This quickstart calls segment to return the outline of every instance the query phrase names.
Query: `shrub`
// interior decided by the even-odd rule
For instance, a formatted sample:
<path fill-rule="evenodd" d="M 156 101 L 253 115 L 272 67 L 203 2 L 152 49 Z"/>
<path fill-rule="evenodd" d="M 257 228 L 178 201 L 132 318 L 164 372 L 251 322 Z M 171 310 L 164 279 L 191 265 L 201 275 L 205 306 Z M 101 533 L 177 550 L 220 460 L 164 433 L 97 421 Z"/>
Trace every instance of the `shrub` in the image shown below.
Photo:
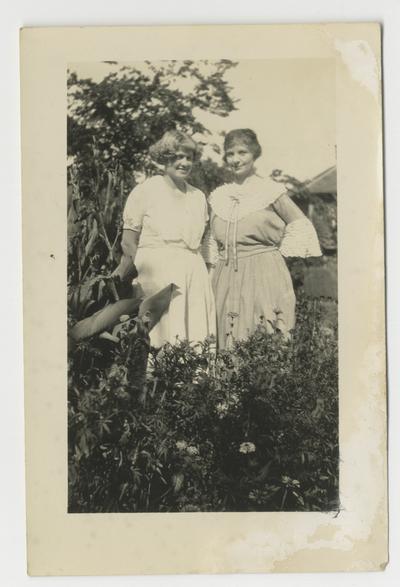
<path fill-rule="evenodd" d="M 196 345 L 182 341 L 173 346 L 167 345 L 158 354 L 151 350 L 147 373 L 143 372 L 144 358 L 148 351 L 146 339 L 123 332 L 119 344 L 96 338 L 75 346 L 70 355 L 69 413 L 69 512 L 228 511 L 324 511 L 338 508 L 338 425 L 337 336 L 336 327 L 323 321 L 321 302 L 303 298 L 298 301 L 297 324 L 290 341 L 284 341 L 280 334 L 268 335 L 261 324 L 255 334 L 245 341 L 236 342 L 232 351 L 215 353 L 212 340 Z"/>

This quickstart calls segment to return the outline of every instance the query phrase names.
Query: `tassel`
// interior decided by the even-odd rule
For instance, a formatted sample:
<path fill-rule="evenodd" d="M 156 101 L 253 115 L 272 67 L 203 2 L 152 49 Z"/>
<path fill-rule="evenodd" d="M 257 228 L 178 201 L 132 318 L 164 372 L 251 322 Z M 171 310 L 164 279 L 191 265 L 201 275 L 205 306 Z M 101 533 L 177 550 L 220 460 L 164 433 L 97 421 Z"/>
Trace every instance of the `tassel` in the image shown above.
<path fill-rule="evenodd" d="M 238 271 L 238 267 L 237 246 L 237 235 L 238 219 L 238 215 L 237 213 L 238 209 L 236 206 L 236 213 L 234 221 L 233 230 L 233 253 L 234 271 L 236 272 Z"/>

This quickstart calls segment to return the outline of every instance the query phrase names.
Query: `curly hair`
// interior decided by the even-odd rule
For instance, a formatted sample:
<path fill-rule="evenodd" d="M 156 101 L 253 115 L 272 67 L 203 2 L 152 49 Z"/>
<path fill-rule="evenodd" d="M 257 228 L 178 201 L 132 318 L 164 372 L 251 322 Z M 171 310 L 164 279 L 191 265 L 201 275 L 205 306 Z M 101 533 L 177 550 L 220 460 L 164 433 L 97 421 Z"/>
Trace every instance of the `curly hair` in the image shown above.
<path fill-rule="evenodd" d="M 177 151 L 180 149 L 186 152 L 191 152 L 193 156 L 193 161 L 199 160 L 201 153 L 200 148 L 195 141 L 183 132 L 176 130 L 171 130 L 166 132 L 165 132 L 161 139 L 151 146 L 149 150 L 149 154 L 153 161 L 159 164 L 165 165 L 174 161 Z"/>
<path fill-rule="evenodd" d="M 231 131 L 226 134 L 224 141 L 224 148 L 225 154 L 231 145 L 238 143 L 242 143 L 250 150 L 255 160 L 261 155 L 262 151 L 261 147 L 258 141 L 256 133 L 250 129 L 247 128 L 243 129 L 236 129 Z M 224 161 L 226 160 L 224 155 Z"/>

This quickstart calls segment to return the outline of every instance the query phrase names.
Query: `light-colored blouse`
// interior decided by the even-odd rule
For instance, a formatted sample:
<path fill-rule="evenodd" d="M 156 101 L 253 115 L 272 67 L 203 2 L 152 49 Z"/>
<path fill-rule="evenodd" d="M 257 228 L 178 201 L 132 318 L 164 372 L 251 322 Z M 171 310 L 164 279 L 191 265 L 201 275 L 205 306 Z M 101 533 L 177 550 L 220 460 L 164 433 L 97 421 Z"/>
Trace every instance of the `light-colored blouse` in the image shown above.
<path fill-rule="evenodd" d="M 147 247 L 152 248 L 172 245 L 194 251 L 198 251 L 208 218 L 206 198 L 201 191 L 187 183 L 185 193 L 178 189 L 172 180 L 167 176 L 158 175 L 150 178 L 135 187 L 128 197 L 123 214 L 123 228 L 140 232 L 139 248 Z"/>
<path fill-rule="evenodd" d="M 253 174 L 241 184 L 230 183 L 219 187 L 210 196 L 209 201 L 212 212 L 211 221 L 211 229 L 203 246 L 205 259 L 213 265 L 216 261 L 216 247 L 213 243 L 214 238 L 218 243 L 222 258 L 226 260 L 228 255 L 228 247 L 232 249 L 234 258 L 255 254 L 269 247 L 277 248 L 284 257 L 298 256 L 302 257 L 317 256 L 321 255 L 317 235 L 311 222 L 272 179 Z"/>

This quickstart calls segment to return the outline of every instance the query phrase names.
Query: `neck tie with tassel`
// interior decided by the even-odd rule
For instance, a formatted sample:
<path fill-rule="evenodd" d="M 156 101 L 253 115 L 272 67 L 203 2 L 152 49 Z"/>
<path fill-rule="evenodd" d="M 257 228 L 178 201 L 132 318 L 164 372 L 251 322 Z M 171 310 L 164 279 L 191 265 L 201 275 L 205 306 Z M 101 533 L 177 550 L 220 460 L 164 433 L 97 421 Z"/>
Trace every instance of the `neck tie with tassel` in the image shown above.
<path fill-rule="evenodd" d="M 228 265 L 229 261 L 229 240 L 230 228 L 233 224 L 232 247 L 233 257 L 234 271 L 238 271 L 237 244 L 237 235 L 238 213 L 239 197 L 232 197 L 232 205 L 230 211 L 229 219 L 227 222 L 225 237 L 225 247 L 224 256 L 225 264 Z"/>

